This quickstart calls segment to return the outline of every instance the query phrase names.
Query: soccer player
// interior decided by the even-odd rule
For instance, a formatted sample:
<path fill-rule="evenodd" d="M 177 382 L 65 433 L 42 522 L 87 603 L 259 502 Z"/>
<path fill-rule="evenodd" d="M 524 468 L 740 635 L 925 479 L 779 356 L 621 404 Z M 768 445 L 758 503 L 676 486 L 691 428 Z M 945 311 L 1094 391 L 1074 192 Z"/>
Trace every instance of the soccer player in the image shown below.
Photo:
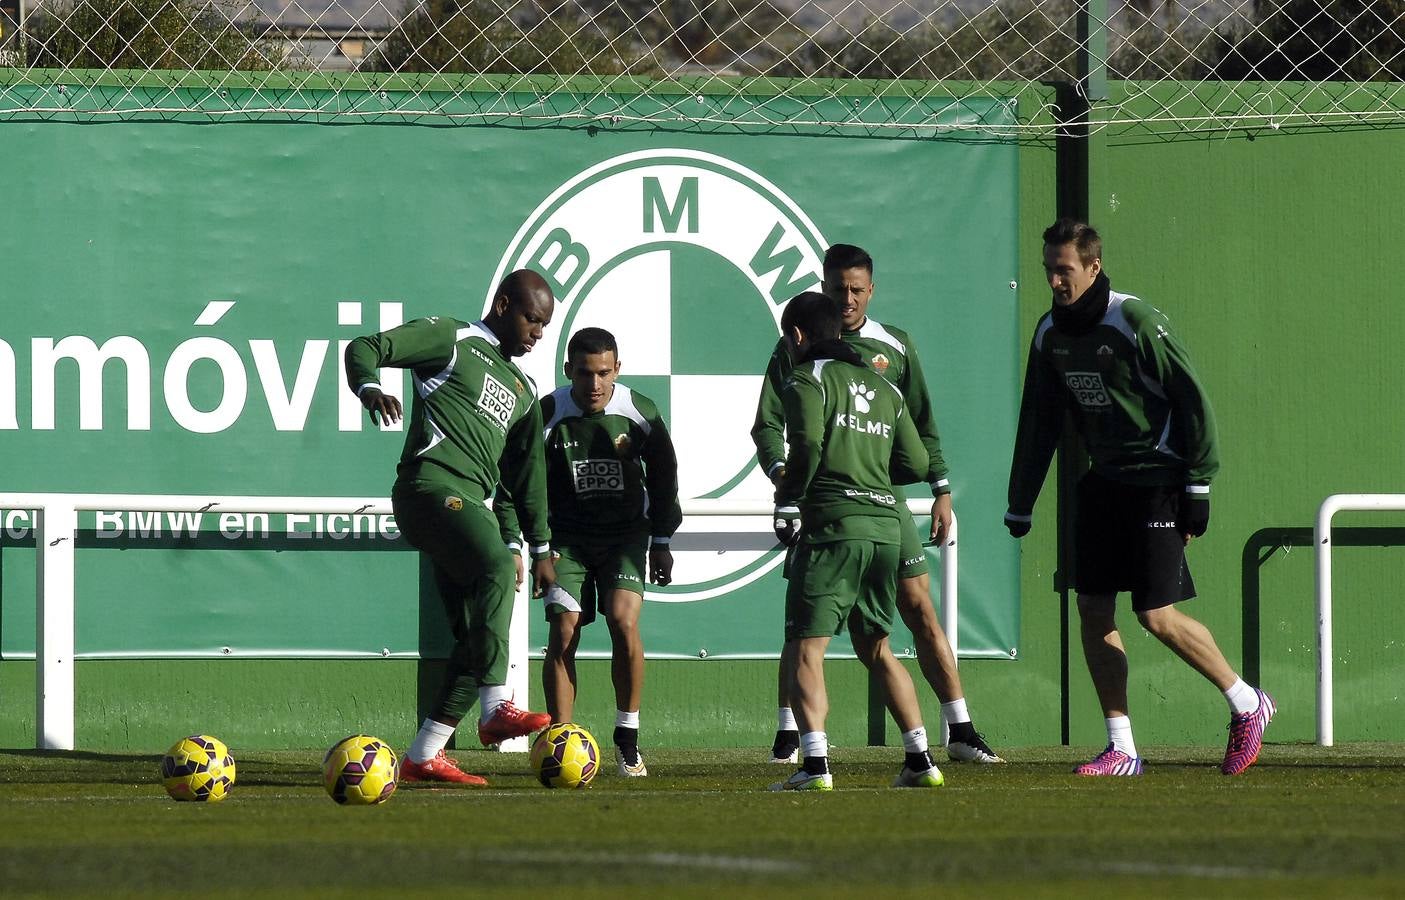
<path fill-rule="evenodd" d="M 874 291 L 872 257 L 854 245 L 836 244 L 825 251 L 823 290 L 839 304 L 842 316 L 842 336 L 876 372 L 899 389 L 930 457 L 929 468 L 915 479 L 929 483 L 934 497 L 930 537 L 933 542 L 944 541 L 952 519 L 951 491 L 929 392 L 912 341 L 904 331 L 866 316 Z M 954 653 L 938 621 L 930 595 L 929 569 L 922 541 L 905 503 L 900 502 L 897 510 L 902 537 L 898 569 L 898 611 L 913 636 L 921 671 L 941 702 L 941 713 L 949 728 L 948 757 L 954 761 L 1003 763 L 974 727 L 966 703 Z M 792 365 L 784 339 L 778 343 L 767 368 L 752 434 L 762 468 L 776 484 L 785 473 L 785 436 L 780 388 Z M 799 734 L 787 692 L 790 676 L 784 656 L 780 665 L 778 725 L 771 758 L 776 763 L 795 762 Z"/>
<path fill-rule="evenodd" d="M 543 596 L 549 630 L 542 677 L 547 706 L 553 722 L 571 722 L 577 689 L 575 658 L 582 629 L 603 612 L 612 641 L 612 674 L 617 706 L 613 736 L 618 774 L 629 778 L 648 775 L 637 741 L 645 654 L 638 629 L 646 572 L 651 583 L 668 585 L 672 576 L 671 538 L 681 521 L 676 454 L 667 429 L 653 400 L 617 381 L 621 368 L 615 336 L 601 328 L 583 328 L 570 338 L 564 372 L 570 383 L 540 400 L 545 432 L 549 516 L 556 581 Z M 495 505 L 505 542 L 516 552 L 519 530 L 514 505 L 509 501 Z"/>
<path fill-rule="evenodd" d="M 1085 659 L 1105 716 L 1109 742 L 1104 752 L 1074 770 L 1084 776 L 1141 775 L 1144 765 L 1134 742 L 1127 700 L 1128 663 L 1115 619 L 1116 593 L 1129 590 L 1133 609 L 1142 626 L 1223 692 L 1231 711 L 1228 746 L 1220 771 L 1236 775 L 1255 763 L 1276 705 L 1268 694 L 1245 683 L 1230 667 L 1209 630 L 1174 605 L 1196 596 L 1184 549 L 1208 529 L 1210 482 L 1218 469 L 1215 426 L 1210 405 L 1166 316 L 1138 297 L 1113 292 L 1102 264 L 1100 235 L 1088 224 L 1061 218 L 1043 233 L 1043 262 L 1052 295 L 1052 309 L 1039 320 L 1030 349 L 1010 478 L 1006 526 L 1016 539 L 1030 531 L 1033 508 L 1069 412 L 1091 458 L 1091 469 L 1078 484 L 1075 522 L 1077 599 Z"/>
<path fill-rule="evenodd" d="M 443 751 L 459 723 L 477 701 L 481 705 L 477 736 L 485 746 L 534 732 L 549 725 L 549 715 L 517 709 L 506 685 L 508 634 L 515 589 L 515 566 L 485 501 L 501 480 L 521 511 L 530 543 L 536 592 L 545 592 L 555 580 L 549 549 L 541 421 L 532 382 L 511 360 L 530 351 L 552 319 L 555 299 L 541 275 L 526 269 L 511 273 L 498 285 L 488 315 L 473 324 L 446 317 L 425 318 L 350 342 L 345 355 L 348 381 L 375 423 L 399 421 L 402 405 L 379 386 L 377 369 L 387 366 L 411 369 L 416 394 L 391 496 L 398 527 L 409 542 L 429 558 L 455 641 L 440 696 L 405 755 L 401 779 L 485 786 L 485 778 L 464 772 Z"/>
<path fill-rule="evenodd" d="M 823 656 L 831 638 L 847 625 L 856 655 L 878 680 L 893 718 L 902 732 L 905 760 L 894 787 L 938 787 L 944 779 L 931 758 L 912 679 L 891 652 L 888 637 L 896 601 L 896 576 L 901 530 L 893 477 L 916 479 L 928 471 L 928 455 L 900 392 L 869 368 L 854 346 L 840 339 L 841 312 L 834 298 L 813 291 L 791 299 L 782 314 L 782 333 L 794 365 L 781 390 L 789 447 L 784 473 L 776 487 L 775 530 L 780 541 L 795 549 L 787 588 L 784 657 L 792 674 L 788 692 L 801 730 L 802 768 L 771 790 L 832 790 L 825 725 L 829 706 L 823 673 Z"/>

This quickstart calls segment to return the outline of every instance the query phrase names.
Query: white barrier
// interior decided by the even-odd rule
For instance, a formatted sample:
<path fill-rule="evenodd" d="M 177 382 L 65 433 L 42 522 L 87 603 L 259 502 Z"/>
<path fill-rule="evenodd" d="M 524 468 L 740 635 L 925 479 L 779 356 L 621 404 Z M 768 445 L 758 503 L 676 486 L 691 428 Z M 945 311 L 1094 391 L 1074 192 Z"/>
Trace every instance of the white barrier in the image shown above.
<path fill-rule="evenodd" d="M 1318 624 L 1317 744 L 1331 747 L 1334 743 L 1333 726 L 1333 684 L 1331 530 L 1333 518 L 1338 511 L 1405 511 L 1405 494 L 1336 494 L 1326 498 L 1319 507 L 1314 527 L 1316 591 Z"/>
<path fill-rule="evenodd" d="M 392 514 L 388 498 L 287 497 L 32 493 L 0 492 L 0 509 L 36 510 L 35 533 L 37 561 L 36 608 L 37 631 L 36 658 L 37 717 L 36 744 L 39 749 L 75 750 L 74 723 L 74 541 L 79 511 L 118 510 L 137 512 L 163 512 Z M 957 648 L 957 536 L 955 520 L 942 548 L 941 621 L 953 649 Z M 508 685 L 525 705 L 528 696 L 527 661 L 527 614 L 530 603 L 516 602 L 510 632 Z M 772 504 L 761 501 L 692 500 L 682 503 L 685 516 L 772 516 Z M 908 503 L 915 515 L 929 513 L 931 500 L 915 500 Z M 526 750 L 525 738 L 503 744 L 503 750 Z M 525 584 L 517 599 L 525 599 Z"/>

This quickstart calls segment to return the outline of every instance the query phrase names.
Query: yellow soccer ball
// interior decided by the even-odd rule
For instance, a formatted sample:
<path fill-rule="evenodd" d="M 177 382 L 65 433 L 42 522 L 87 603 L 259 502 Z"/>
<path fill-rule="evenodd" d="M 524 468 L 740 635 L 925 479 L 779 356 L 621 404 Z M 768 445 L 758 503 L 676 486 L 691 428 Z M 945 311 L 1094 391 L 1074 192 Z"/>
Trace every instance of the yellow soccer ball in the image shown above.
<path fill-rule="evenodd" d="M 360 734 L 347 737 L 331 748 L 323 758 L 323 780 L 326 791 L 337 803 L 348 805 L 370 805 L 382 803 L 393 794 L 397 786 L 397 757 L 390 745 L 375 737 Z"/>
<path fill-rule="evenodd" d="M 597 743 L 591 734 L 579 725 L 568 723 L 552 724 L 538 737 L 531 750 L 530 761 L 540 781 L 544 786 L 552 788 L 583 788 L 589 784 L 599 769 L 600 753 Z"/>
<path fill-rule="evenodd" d="M 236 780 L 236 767 L 226 745 L 218 739 L 208 735 L 192 735 L 176 743 L 164 756 L 161 763 L 161 775 L 167 794 L 179 801 L 217 802 L 224 800 L 229 794 Z"/>

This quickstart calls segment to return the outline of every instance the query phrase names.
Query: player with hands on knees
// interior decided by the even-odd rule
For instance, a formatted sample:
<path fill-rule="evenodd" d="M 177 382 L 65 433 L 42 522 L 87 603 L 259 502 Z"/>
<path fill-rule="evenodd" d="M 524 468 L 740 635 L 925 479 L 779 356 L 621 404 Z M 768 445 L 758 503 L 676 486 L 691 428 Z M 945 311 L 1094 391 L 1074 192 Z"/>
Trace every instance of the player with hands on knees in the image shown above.
<path fill-rule="evenodd" d="M 667 428 L 654 401 L 618 381 L 621 363 L 615 337 L 603 328 L 582 328 L 570 337 L 563 371 L 569 383 L 539 401 L 544 431 L 549 515 L 556 581 L 543 595 L 549 631 L 542 678 L 552 722 L 571 722 L 577 689 L 575 658 L 582 629 L 602 613 L 612 642 L 612 677 L 616 698 L 615 745 L 617 773 L 628 778 L 648 775 L 639 747 L 639 721 L 645 657 L 638 626 L 647 574 L 648 582 L 665 587 L 672 582 L 673 560 L 669 542 L 681 522 L 676 454 Z M 519 524 L 511 498 L 502 498 L 494 505 L 504 540 L 515 553 L 519 552 Z"/>

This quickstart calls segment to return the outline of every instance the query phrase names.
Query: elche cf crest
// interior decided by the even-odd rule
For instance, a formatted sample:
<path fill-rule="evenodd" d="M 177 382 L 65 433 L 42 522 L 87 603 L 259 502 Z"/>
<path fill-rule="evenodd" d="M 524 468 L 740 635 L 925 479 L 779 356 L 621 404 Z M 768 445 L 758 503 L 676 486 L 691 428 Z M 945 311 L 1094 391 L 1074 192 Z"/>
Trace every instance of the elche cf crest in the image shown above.
<path fill-rule="evenodd" d="M 587 326 L 606 327 L 619 341 L 622 381 L 654 400 L 669 424 L 679 460 L 680 499 L 771 499 L 773 487 L 757 464 L 750 433 L 765 367 L 779 337 L 779 316 L 792 295 L 819 287 L 825 240 L 809 217 L 775 183 L 726 158 L 693 150 L 663 149 L 629 153 L 606 160 L 572 177 L 541 201 L 518 231 L 490 283 L 483 310 L 491 303 L 493 287 L 511 270 L 530 267 L 546 276 L 559 302 L 553 322 L 531 353 L 517 360 L 544 394 L 566 382 L 561 369 L 570 335 Z M 758 548 L 679 554 L 672 587 L 650 590 L 651 600 L 689 601 L 720 595 L 762 576 L 781 562 L 779 553 Z M 724 518 L 689 520 L 676 543 L 683 550 L 687 531 L 726 532 L 757 529 L 757 522 Z"/>

